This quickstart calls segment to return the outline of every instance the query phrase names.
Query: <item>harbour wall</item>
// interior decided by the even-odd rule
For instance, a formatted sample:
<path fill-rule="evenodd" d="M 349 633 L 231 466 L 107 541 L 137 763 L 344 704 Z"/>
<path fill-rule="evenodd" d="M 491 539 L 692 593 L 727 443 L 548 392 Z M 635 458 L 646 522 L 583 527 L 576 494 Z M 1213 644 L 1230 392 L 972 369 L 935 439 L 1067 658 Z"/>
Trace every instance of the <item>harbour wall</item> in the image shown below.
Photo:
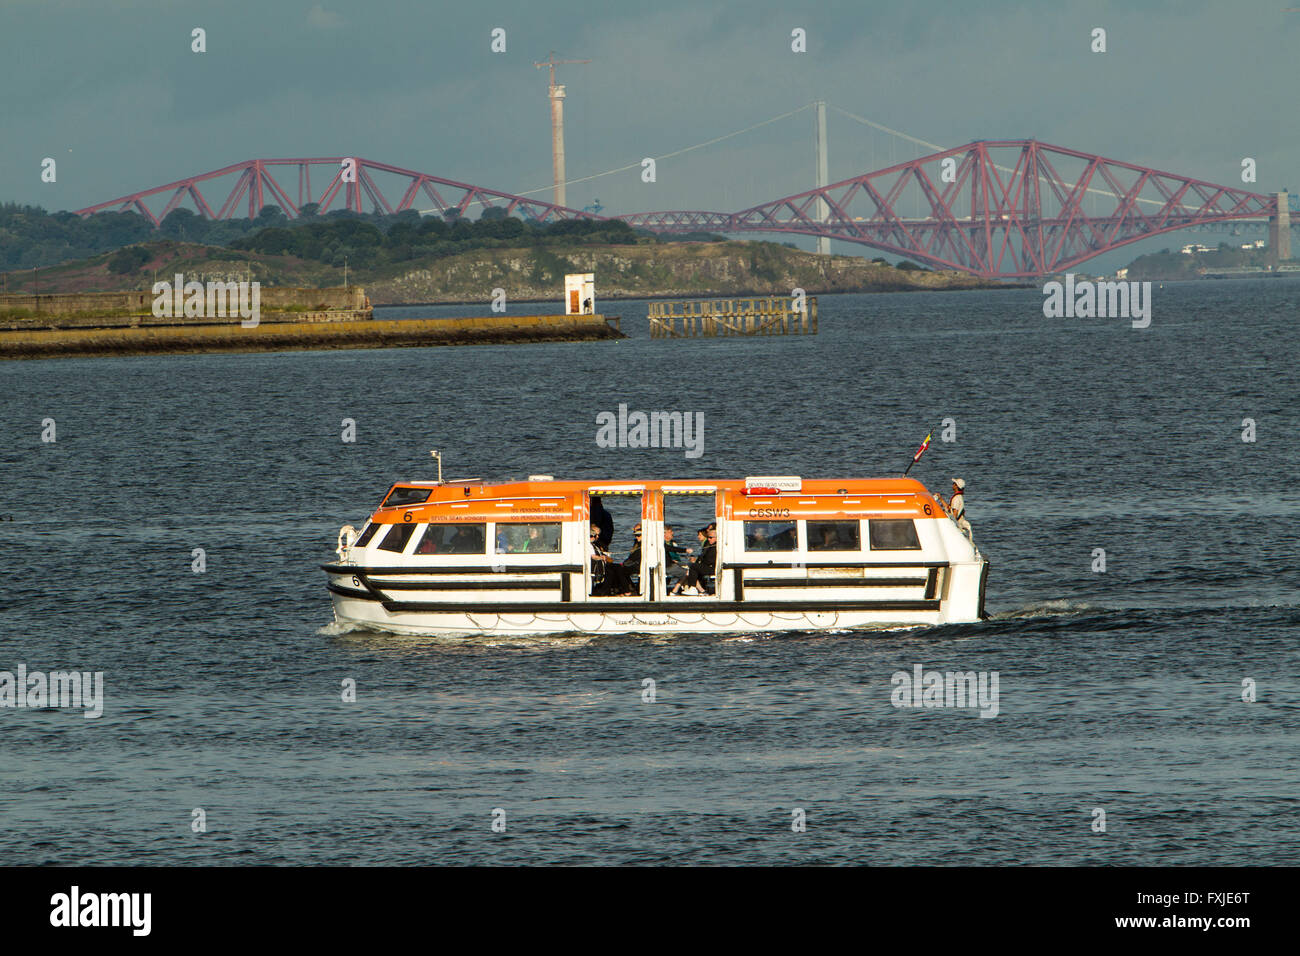
<path fill-rule="evenodd" d="M 84 327 L 115 327 L 149 324 L 211 324 L 214 318 L 175 316 L 161 318 L 153 316 L 153 305 L 157 297 L 149 290 L 46 294 L 0 294 L 0 329 Z M 312 315 L 316 321 L 328 321 L 331 314 L 340 319 L 364 318 L 372 310 L 364 287 L 303 288 L 262 285 L 257 288 L 262 321 L 298 321 L 301 316 Z"/>
<path fill-rule="evenodd" d="M 553 341 L 581 341 L 623 338 L 616 319 L 598 315 L 494 316 L 441 319 L 372 320 L 317 322 L 264 322 L 252 328 L 243 328 L 237 321 L 206 325 L 44 329 L 0 331 L 0 359 L 114 356 L 175 353 L 254 352 L 515 343 Z"/>

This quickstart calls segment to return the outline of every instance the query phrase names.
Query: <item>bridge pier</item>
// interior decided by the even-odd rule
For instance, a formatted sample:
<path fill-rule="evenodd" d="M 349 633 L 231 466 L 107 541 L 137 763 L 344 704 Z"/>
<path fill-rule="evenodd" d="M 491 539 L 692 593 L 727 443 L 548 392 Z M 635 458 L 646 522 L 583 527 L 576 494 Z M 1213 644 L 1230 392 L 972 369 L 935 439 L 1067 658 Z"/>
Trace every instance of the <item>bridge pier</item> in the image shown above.
<path fill-rule="evenodd" d="M 1277 193 L 1277 213 L 1269 218 L 1268 244 L 1269 248 L 1268 262 L 1276 268 L 1280 262 L 1291 259 L 1290 234 L 1290 220 L 1288 194 L 1285 190 Z"/>

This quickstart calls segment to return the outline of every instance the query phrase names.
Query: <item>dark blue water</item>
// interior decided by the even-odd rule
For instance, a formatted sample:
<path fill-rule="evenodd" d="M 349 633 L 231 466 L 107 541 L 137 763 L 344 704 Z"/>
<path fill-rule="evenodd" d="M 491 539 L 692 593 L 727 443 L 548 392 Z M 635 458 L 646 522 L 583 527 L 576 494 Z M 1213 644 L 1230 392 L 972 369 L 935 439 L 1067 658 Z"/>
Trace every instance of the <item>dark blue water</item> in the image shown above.
<path fill-rule="evenodd" d="M 1039 291 L 822 297 L 818 337 L 666 341 L 646 339 L 644 303 L 613 303 L 632 339 L 604 343 L 3 363 L 0 467 L 0 669 L 104 671 L 104 717 L 87 721 L 76 709 L 0 709 L 0 860 L 13 864 L 446 863 L 1263 864 L 1300 862 L 1300 610 L 1297 547 L 1300 382 L 1293 349 L 1300 283 L 1237 280 L 1158 287 L 1149 330 L 1121 319 L 1043 319 Z M 956 420 L 956 442 L 936 441 L 913 473 L 936 491 L 962 475 L 977 543 L 992 562 L 988 623 L 863 636 L 807 634 L 469 642 L 337 632 L 320 570 L 341 523 L 359 523 L 392 479 L 431 476 L 430 447 L 444 450 L 450 475 L 630 478 L 763 474 L 872 475 L 900 473 L 920 439 L 946 416 Z M 618 406 L 705 413 L 705 452 L 597 448 L 595 415 Z M 924 669 L 998 672 L 1001 708 L 992 720 L 967 709 L 896 709 L 890 701 L 892 673 Z M 356 420 L 356 443 L 341 442 L 342 419 Z M 193 548 L 206 549 L 206 572 L 191 571 Z M 56 420 L 56 442 L 41 442 L 44 418 Z M 794 808 L 806 812 L 807 832 L 791 832 Z M 340 700 L 346 678 L 357 681 L 356 703 Z M 191 832 L 194 809 L 206 811 L 206 833 Z M 492 832 L 493 809 L 505 810 L 506 832 Z M 1255 420 L 1256 441 L 1242 442 L 1244 418 Z M 656 681 L 656 701 L 642 702 L 644 679 Z M 1106 550 L 1106 572 L 1093 571 L 1095 548 Z"/>

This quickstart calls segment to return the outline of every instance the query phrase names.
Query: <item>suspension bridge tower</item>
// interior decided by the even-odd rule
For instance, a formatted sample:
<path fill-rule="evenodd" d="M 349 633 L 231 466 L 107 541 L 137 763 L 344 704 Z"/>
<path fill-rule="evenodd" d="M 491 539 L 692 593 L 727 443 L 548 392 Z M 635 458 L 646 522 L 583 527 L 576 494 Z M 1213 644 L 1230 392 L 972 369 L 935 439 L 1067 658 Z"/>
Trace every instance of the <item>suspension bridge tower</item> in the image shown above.
<path fill-rule="evenodd" d="M 547 61 L 535 62 L 535 68 L 549 67 L 549 79 L 548 94 L 550 99 L 553 155 L 553 203 L 558 206 L 566 206 L 564 137 L 563 132 L 563 102 L 565 98 L 565 88 L 556 84 L 555 68 L 557 64 L 588 64 L 591 60 L 556 60 L 554 51 L 550 52 Z"/>
<path fill-rule="evenodd" d="M 816 187 L 820 189 L 829 185 L 826 116 L 826 103 L 823 99 L 815 102 L 816 112 L 815 143 L 816 175 Z M 816 212 L 817 220 L 823 223 L 827 221 L 829 208 L 826 202 L 819 198 L 816 202 Z M 830 238 L 821 235 L 817 240 L 816 250 L 820 254 L 830 254 Z"/>
<path fill-rule="evenodd" d="M 1286 190 L 1276 193 L 1277 210 L 1275 215 L 1269 218 L 1269 233 L 1268 237 L 1269 255 L 1269 262 L 1274 266 L 1291 258 L 1289 194 Z"/>

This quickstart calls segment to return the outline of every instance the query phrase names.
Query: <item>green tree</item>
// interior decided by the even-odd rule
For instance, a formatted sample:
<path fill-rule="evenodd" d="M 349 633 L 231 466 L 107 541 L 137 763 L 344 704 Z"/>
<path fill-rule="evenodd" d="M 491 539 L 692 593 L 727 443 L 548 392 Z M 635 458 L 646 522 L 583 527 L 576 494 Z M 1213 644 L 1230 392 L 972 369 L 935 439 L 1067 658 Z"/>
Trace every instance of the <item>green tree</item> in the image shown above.
<path fill-rule="evenodd" d="M 423 219 L 418 231 L 423 241 L 432 242 L 445 237 L 449 231 L 449 226 L 444 219 L 434 216 L 428 216 Z"/>
<path fill-rule="evenodd" d="M 139 245 L 133 245 L 120 250 L 108 259 L 107 266 L 109 273 L 121 275 L 138 271 L 152 257 L 147 249 Z"/>

